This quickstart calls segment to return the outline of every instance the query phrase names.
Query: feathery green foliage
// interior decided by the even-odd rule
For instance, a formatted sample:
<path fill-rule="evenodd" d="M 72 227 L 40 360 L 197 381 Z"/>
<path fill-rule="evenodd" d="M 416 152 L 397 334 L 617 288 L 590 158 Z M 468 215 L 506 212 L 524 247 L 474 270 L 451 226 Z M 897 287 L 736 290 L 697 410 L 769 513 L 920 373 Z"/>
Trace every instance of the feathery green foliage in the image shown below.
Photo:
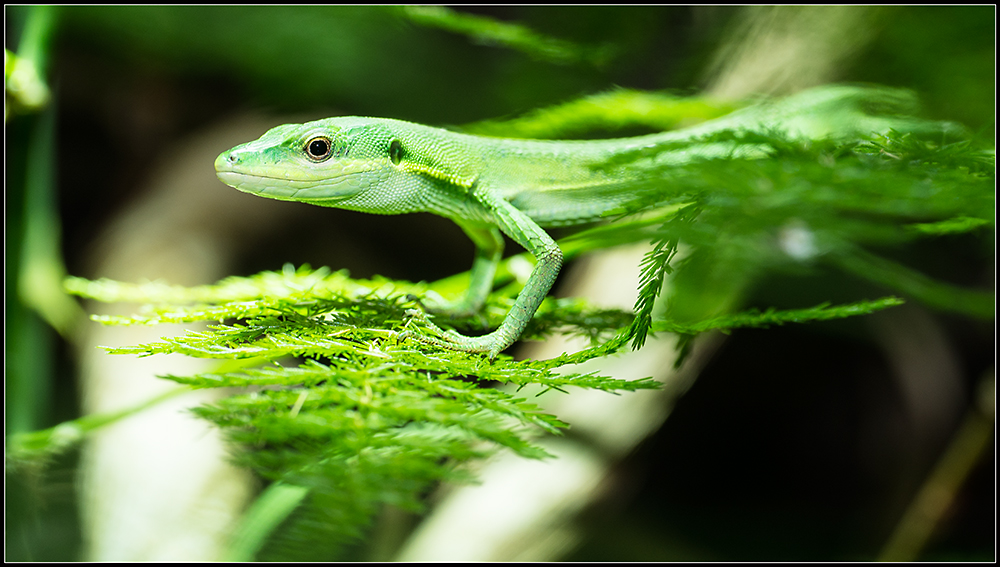
<path fill-rule="evenodd" d="M 229 278 L 215 285 L 186 288 L 155 283 L 135 285 L 69 278 L 66 289 L 78 295 L 103 300 L 128 299 L 157 305 L 131 317 L 94 317 L 105 324 L 145 324 L 217 321 L 207 329 L 145 345 L 108 348 L 109 353 L 140 355 L 178 353 L 210 359 L 251 359 L 240 369 L 166 378 L 195 388 L 244 387 L 246 392 L 194 411 L 222 428 L 233 442 L 246 448 L 235 459 L 270 479 L 311 489 L 305 509 L 295 513 L 291 530 L 264 556 L 297 557 L 300 539 L 313 541 L 319 529 L 331 550 L 361 533 L 368 520 L 383 502 L 418 510 L 421 495 L 434 481 L 465 478 L 455 466 L 503 446 L 531 459 L 548 456 L 531 438 L 540 433 L 557 433 L 567 425 L 524 400 L 488 386 L 492 383 L 533 384 L 561 390 L 573 386 L 616 392 L 658 387 L 651 379 L 628 381 L 577 373 L 557 374 L 549 363 L 502 358 L 493 364 L 476 355 L 437 351 L 419 343 L 398 341 L 399 331 L 417 322 L 405 320 L 404 309 L 414 306 L 412 293 L 424 293 L 426 286 L 386 280 L 352 280 L 343 272 L 287 267 L 281 272 L 267 272 L 248 278 Z M 549 300 L 529 332 L 539 337 L 565 326 L 595 338 L 618 329 L 632 318 L 626 313 L 595 310 L 576 300 Z M 512 297 L 498 294 L 485 314 L 494 324 L 502 318 Z M 303 358 L 301 365 L 290 361 L 290 356 Z"/>

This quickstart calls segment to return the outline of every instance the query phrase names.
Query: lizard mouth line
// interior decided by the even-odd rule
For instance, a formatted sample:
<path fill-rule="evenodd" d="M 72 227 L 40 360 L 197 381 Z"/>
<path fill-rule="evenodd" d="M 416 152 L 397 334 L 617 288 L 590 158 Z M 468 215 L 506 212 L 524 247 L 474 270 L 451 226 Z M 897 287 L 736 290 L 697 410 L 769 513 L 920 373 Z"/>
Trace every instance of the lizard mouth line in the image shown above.
<path fill-rule="evenodd" d="M 242 192 L 283 200 L 297 200 L 336 201 L 352 197 L 365 189 L 345 181 L 351 174 L 345 174 L 314 180 L 298 180 L 282 178 L 224 170 L 219 170 L 216 175 L 226 184 Z"/>
<path fill-rule="evenodd" d="M 346 173 L 338 175 L 332 175 L 317 179 L 297 179 L 293 178 L 272 176 L 254 173 L 249 173 L 233 170 L 217 170 L 217 173 L 220 177 L 224 175 L 231 178 L 243 181 L 249 181 L 257 179 L 264 180 L 269 180 L 291 184 L 309 184 L 305 186 L 307 187 L 339 180 L 352 174 Z"/>

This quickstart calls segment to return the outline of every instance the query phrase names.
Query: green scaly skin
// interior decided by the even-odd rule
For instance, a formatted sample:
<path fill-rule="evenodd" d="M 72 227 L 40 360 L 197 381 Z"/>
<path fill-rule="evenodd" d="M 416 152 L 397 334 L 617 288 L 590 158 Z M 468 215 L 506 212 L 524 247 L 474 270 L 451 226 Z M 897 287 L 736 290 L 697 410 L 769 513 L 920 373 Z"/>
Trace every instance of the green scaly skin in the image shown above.
<path fill-rule="evenodd" d="M 562 251 L 541 227 L 574 225 L 599 220 L 602 214 L 641 195 L 632 188 L 651 167 L 708 159 L 767 156 L 766 147 L 728 143 L 697 143 L 698 139 L 716 132 L 737 129 L 775 129 L 793 137 L 814 138 L 888 129 L 888 120 L 864 114 L 861 103 L 872 98 L 872 91 L 853 87 L 830 87 L 804 92 L 777 102 L 756 105 L 689 129 L 631 138 L 594 141 L 532 141 L 471 136 L 398 120 L 357 117 L 341 117 L 275 127 L 258 139 L 222 153 L 214 163 L 220 180 L 238 190 L 266 197 L 378 214 L 430 212 L 452 219 L 470 236 L 477 248 L 468 291 L 461 301 L 434 310 L 466 314 L 479 311 L 491 290 L 494 273 L 503 251 L 502 232 L 536 256 L 537 263 L 514 305 L 498 329 L 484 336 L 469 337 L 436 328 L 437 338 L 406 332 L 405 336 L 455 350 L 488 354 L 491 360 L 517 340 L 553 284 L 562 264 Z M 614 166 L 615 158 L 629 153 L 642 156 Z"/>

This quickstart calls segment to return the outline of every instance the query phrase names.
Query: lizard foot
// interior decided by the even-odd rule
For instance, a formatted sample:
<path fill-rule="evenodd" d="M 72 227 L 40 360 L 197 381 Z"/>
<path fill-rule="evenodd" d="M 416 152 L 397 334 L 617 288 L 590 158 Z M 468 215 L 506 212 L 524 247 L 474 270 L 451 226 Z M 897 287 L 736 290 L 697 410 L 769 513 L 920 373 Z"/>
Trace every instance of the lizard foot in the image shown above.
<path fill-rule="evenodd" d="M 503 348 L 498 345 L 493 333 L 479 337 L 468 337 L 451 330 L 443 330 L 428 319 L 426 313 L 414 309 L 406 310 L 405 315 L 422 322 L 432 331 L 434 335 L 421 334 L 409 329 L 402 331 L 399 335 L 401 339 L 412 339 L 422 343 L 434 345 L 442 348 L 464 352 L 487 354 L 490 361 L 494 361 Z"/>

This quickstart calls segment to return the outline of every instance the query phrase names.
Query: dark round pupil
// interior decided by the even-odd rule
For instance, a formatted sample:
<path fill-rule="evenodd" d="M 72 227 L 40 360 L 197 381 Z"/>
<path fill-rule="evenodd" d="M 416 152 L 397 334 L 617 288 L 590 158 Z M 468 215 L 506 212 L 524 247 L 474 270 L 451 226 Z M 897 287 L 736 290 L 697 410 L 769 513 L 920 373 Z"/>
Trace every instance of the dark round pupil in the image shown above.
<path fill-rule="evenodd" d="M 311 156 L 318 158 L 325 157 L 330 149 L 330 144 L 327 140 L 321 139 L 316 139 L 309 143 L 308 150 Z"/>

